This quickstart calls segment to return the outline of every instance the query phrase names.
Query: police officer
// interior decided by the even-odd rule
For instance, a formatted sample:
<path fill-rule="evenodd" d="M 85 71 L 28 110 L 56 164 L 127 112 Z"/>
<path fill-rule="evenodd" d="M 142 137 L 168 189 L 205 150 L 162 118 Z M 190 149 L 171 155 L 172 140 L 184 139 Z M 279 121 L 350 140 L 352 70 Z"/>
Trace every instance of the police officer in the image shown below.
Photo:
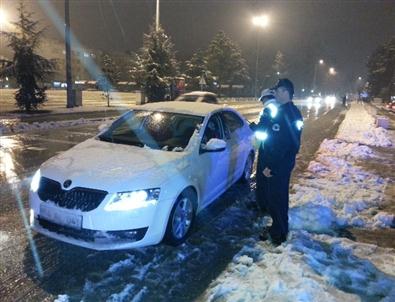
<path fill-rule="evenodd" d="M 279 104 L 278 111 L 271 121 L 271 127 L 267 128 L 266 137 L 263 142 L 264 150 L 262 156 L 258 161 L 258 165 L 261 165 L 263 177 L 262 180 L 265 205 L 273 221 L 272 225 L 260 235 L 260 240 L 266 240 L 270 238 L 274 245 L 279 245 L 286 240 L 288 232 L 289 185 L 290 177 L 295 164 L 295 157 L 299 150 L 300 146 L 301 133 L 303 125 L 302 115 L 292 101 L 294 90 L 293 83 L 288 79 L 280 79 L 272 89 L 276 99 Z"/>
<path fill-rule="evenodd" d="M 268 128 L 271 128 L 273 123 L 273 119 L 276 115 L 278 111 L 278 104 L 275 99 L 273 90 L 268 89 L 263 90 L 259 99 L 263 103 L 263 108 L 260 114 L 259 120 L 259 124 L 251 123 L 250 125 L 251 129 L 255 132 L 255 137 L 256 147 L 258 150 L 257 173 L 256 174 L 256 201 L 262 213 L 268 213 L 267 208 L 265 204 L 265 197 L 267 194 L 263 191 L 265 190 L 264 181 L 263 169 L 262 162 L 263 164 L 264 141 L 267 137 Z"/>

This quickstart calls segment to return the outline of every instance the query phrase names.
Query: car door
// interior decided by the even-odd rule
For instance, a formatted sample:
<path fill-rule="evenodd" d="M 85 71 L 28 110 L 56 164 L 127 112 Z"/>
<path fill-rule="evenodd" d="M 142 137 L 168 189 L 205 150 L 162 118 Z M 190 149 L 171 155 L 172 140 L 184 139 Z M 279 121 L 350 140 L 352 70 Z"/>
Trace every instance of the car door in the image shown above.
<path fill-rule="evenodd" d="M 222 119 L 227 139 L 227 144 L 230 149 L 229 175 L 228 176 L 229 182 L 232 183 L 238 179 L 242 172 L 244 168 L 245 162 L 247 158 L 249 150 L 248 140 L 248 136 L 245 131 L 244 126 L 244 121 L 235 113 L 231 111 L 226 110 L 221 113 L 221 119 Z"/>
<path fill-rule="evenodd" d="M 205 206 L 217 197 L 224 191 L 226 187 L 230 156 L 230 150 L 228 146 L 222 151 L 206 152 L 200 147 L 199 155 L 199 159 L 197 163 L 197 168 L 200 184 L 200 190 L 202 194 L 202 200 L 203 206 Z M 215 114 L 210 117 L 207 123 L 202 136 L 201 145 L 206 143 L 213 138 L 224 140 L 224 132 L 221 118 L 219 114 Z"/>

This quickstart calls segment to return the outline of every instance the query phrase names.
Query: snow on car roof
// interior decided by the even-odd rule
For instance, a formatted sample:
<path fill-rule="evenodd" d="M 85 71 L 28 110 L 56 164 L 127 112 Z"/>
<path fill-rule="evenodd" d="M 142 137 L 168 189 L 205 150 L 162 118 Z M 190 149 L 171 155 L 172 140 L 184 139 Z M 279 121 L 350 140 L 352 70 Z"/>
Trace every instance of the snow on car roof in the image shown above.
<path fill-rule="evenodd" d="M 140 109 L 155 111 L 172 112 L 188 114 L 193 115 L 205 116 L 212 112 L 225 107 L 226 106 L 220 105 L 201 102 L 198 103 L 194 102 L 170 101 L 168 102 L 161 102 L 151 103 L 136 107 L 133 109 L 142 110 Z"/>

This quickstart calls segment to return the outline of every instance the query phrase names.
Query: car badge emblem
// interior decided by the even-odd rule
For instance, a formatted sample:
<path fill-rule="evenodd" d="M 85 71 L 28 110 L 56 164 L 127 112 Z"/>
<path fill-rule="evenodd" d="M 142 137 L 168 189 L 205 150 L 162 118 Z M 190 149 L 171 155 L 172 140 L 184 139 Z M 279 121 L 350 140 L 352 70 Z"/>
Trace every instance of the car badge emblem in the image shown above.
<path fill-rule="evenodd" d="M 71 187 L 69 186 L 73 183 L 72 182 L 71 180 L 66 180 L 65 182 L 64 180 L 63 187 L 66 188 Z"/>

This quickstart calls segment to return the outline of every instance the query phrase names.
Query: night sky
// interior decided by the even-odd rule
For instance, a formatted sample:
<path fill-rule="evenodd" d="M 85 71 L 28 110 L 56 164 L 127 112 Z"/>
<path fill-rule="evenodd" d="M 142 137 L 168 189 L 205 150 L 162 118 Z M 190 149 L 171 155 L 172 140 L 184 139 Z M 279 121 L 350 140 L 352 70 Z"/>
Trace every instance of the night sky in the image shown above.
<path fill-rule="evenodd" d="M 298 74 L 299 80 L 305 73 L 310 78 L 315 61 L 322 58 L 331 66 L 335 67 L 339 74 L 338 80 L 350 81 L 359 76 L 364 76 L 367 56 L 380 44 L 388 40 L 395 32 L 395 1 L 230 1 L 188 1 L 161 0 L 161 24 L 173 40 L 177 53 L 177 57 L 182 60 L 189 58 L 192 53 L 199 48 L 205 49 L 217 31 L 223 30 L 241 46 L 244 56 L 251 65 L 250 73 L 253 74 L 253 64 L 256 52 L 256 42 L 259 35 L 262 42 L 263 68 L 271 66 L 276 50 L 283 51 L 290 70 L 290 76 Z M 82 44 L 89 48 L 118 52 L 135 51 L 141 47 L 143 33 L 147 31 L 154 18 L 155 12 L 155 1 L 111 0 L 70 0 L 70 9 L 72 30 Z M 48 24 L 48 36 L 61 40 L 61 36 L 46 16 L 40 5 L 46 5 L 43 1 L 25 1 L 31 9 Z M 252 26 L 251 17 L 260 13 L 269 14 L 271 21 L 270 26 L 263 31 Z M 15 14 L 16 1 L 0 0 L 2 6 L 11 14 Z M 63 19 L 64 9 L 63 0 L 50 1 Z"/>

